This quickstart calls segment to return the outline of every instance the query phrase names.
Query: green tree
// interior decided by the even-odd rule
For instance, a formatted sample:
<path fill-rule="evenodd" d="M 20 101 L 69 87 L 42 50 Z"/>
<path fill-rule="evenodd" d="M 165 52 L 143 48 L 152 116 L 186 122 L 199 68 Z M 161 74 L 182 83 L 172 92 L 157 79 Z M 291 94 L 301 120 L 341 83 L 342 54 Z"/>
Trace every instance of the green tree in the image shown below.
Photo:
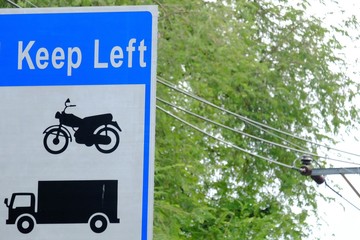
<path fill-rule="evenodd" d="M 199 1 L 184 1 L 180 4 L 167 2 L 160 5 L 158 75 L 177 86 L 227 109 L 259 122 L 301 137 L 321 141 L 327 139 L 325 132 L 336 133 L 342 125 L 351 125 L 351 120 L 358 117 L 354 105 L 346 110 L 343 106 L 354 97 L 355 93 L 351 91 L 355 85 L 342 70 L 335 70 L 334 65 L 344 66 L 344 62 L 335 52 L 342 48 L 336 38 L 330 34 L 330 30 L 323 27 L 320 20 L 306 15 L 307 2 L 294 6 L 285 1 L 230 1 L 209 2 Z M 312 232 L 306 222 L 307 216 L 316 209 L 316 191 L 311 184 L 304 183 L 305 178 L 296 172 L 270 163 L 215 141 L 167 115 L 159 111 L 157 116 L 156 149 L 156 195 L 155 234 L 176 239 L 300 239 Z M 285 140 L 268 133 L 262 128 L 252 126 L 239 119 L 209 107 L 159 84 L 158 97 L 234 128 L 276 143 L 292 142 L 298 148 L 316 153 L 316 147 L 284 135 Z M 287 150 L 228 131 L 178 111 L 171 111 L 182 118 L 206 131 L 252 152 L 289 165 L 299 157 L 299 153 Z"/>
<path fill-rule="evenodd" d="M 168 0 L 147 1 L 113 0 L 31 0 L 33 4 L 43 7 L 58 6 L 80 6 L 157 4 L 159 8 L 158 76 L 173 86 L 186 90 L 227 110 L 300 137 L 320 142 L 329 138 L 326 133 L 335 133 L 343 126 L 350 126 L 358 116 L 354 106 L 342 107 L 354 97 L 355 84 L 347 77 L 342 67 L 346 64 L 335 52 L 343 47 L 320 20 L 307 14 L 308 3 L 304 1 L 296 5 L 286 0 L 269 1 L 265 0 L 232 0 L 218 1 L 184 0 L 180 1 Z M 197 131 L 162 111 L 157 111 L 156 126 L 154 240 L 185 239 L 300 239 L 312 233 L 306 221 L 309 214 L 316 211 L 316 192 L 313 183 L 306 183 L 307 179 L 296 172 L 253 156 L 254 153 L 291 166 L 299 156 L 298 152 L 289 150 L 230 131 L 168 106 L 159 101 L 158 105 L 205 131 L 252 153 L 250 154 L 215 140 L 209 136 Z M 316 153 L 317 147 L 287 135 L 279 137 L 251 124 L 176 91 L 171 87 L 158 83 L 157 94 L 159 98 L 233 128 L 269 141 Z M 19 0 L 15 2 L 23 7 L 30 7 L 29 2 Z M 346 35 L 346 29 L 337 29 Z"/>

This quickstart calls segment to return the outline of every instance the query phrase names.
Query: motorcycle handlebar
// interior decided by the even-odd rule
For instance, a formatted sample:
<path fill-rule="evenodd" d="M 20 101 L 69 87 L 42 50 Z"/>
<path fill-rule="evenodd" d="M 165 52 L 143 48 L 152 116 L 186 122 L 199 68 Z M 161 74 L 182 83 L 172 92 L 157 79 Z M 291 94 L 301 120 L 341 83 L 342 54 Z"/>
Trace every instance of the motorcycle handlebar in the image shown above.
<path fill-rule="evenodd" d="M 64 109 L 63 112 L 65 112 L 68 107 L 76 107 L 76 105 L 68 105 L 66 104 Z"/>

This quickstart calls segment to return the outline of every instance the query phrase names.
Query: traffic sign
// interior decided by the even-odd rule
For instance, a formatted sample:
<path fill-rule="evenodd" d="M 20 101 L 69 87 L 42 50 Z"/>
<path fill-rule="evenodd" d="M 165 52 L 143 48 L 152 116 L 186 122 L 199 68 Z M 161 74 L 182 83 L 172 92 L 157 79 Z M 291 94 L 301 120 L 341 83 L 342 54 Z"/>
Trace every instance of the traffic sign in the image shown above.
<path fill-rule="evenodd" d="M 0 167 L 2 171 L 0 178 L 0 200 L 5 203 L 0 208 L 0 231 L 3 239 L 32 239 L 36 240 L 101 239 L 112 240 L 131 239 L 152 240 L 155 108 L 156 53 L 157 47 L 157 6 L 129 6 L 125 7 L 42 8 L 32 9 L 0 9 L 0 22 L 4 23 L 0 33 L 0 110 L 2 114 L 0 121 Z"/>

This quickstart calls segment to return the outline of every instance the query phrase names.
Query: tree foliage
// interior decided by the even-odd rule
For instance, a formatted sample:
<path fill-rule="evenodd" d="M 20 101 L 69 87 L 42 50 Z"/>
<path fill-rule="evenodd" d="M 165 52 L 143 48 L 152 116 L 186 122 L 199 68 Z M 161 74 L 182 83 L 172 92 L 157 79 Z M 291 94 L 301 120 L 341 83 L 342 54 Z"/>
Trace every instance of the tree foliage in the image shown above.
<path fill-rule="evenodd" d="M 354 83 L 337 66 L 344 66 L 344 62 L 335 52 L 343 47 L 317 19 L 306 15 L 307 2 L 295 6 L 285 1 L 218 1 L 214 2 L 190 1 L 180 5 L 165 4 L 160 7 L 160 34 L 158 75 L 189 91 L 231 111 L 266 125 L 303 137 L 320 141 L 326 137 L 326 132 L 337 132 L 340 126 L 351 124 L 351 119 L 358 118 L 355 107 L 347 109 L 342 107 L 354 97 Z M 197 209 L 182 207 L 183 199 L 170 205 L 178 207 L 156 215 L 156 221 L 180 215 L 180 209 L 183 216 L 177 222 L 179 229 L 172 238 L 209 239 L 300 239 L 310 233 L 306 221 L 310 209 L 316 209 L 316 189 L 304 182 L 304 178 L 295 172 L 275 165 L 214 141 L 186 126 L 159 112 L 157 118 L 157 174 L 163 171 L 168 177 L 172 173 L 164 169 L 169 165 L 178 168 L 168 180 L 181 196 L 191 201 Z M 158 96 L 199 114 L 267 140 L 279 143 L 284 141 L 260 128 L 247 124 L 240 120 L 209 107 L 163 86 L 158 86 Z M 184 114 L 176 112 L 181 117 L 207 131 L 250 151 L 290 165 L 300 154 L 218 128 Z M 301 149 L 316 151 L 313 147 L 287 136 L 286 138 Z M 169 187 L 157 178 L 156 189 L 165 192 Z M 170 197 L 158 196 L 165 203 L 169 203 Z M 156 232 L 162 232 L 166 227 L 162 229 L 156 224 Z M 179 178 L 178 174 L 186 174 L 192 177 Z M 182 218 L 191 218 L 190 222 L 181 222 Z M 172 151 L 160 152 L 164 146 Z M 185 138 L 179 143 L 171 139 Z M 164 132 L 168 125 L 171 132 Z M 198 208 L 202 209 L 200 217 Z"/>
<path fill-rule="evenodd" d="M 327 133 L 335 133 L 343 126 L 350 126 L 358 116 L 354 106 L 344 107 L 355 95 L 354 84 L 341 67 L 346 63 L 335 52 L 343 47 L 320 20 L 307 14 L 308 2 L 302 1 L 297 5 L 286 0 L 224 0 L 218 1 L 184 0 L 129 1 L 125 0 L 33 0 L 32 3 L 42 7 L 59 6 L 80 6 L 158 4 L 159 8 L 158 77 L 178 88 L 186 90 L 227 110 L 300 137 L 320 141 L 327 138 Z M 305 178 L 296 172 L 253 156 L 254 153 L 290 165 L 299 157 L 299 153 L 222 128 L 158 101 L 160 106 L 203 130 L 253 154 L 245 152 L 220 142 L 194 129 L 162 111 L 157 111 L 156 126 L 154 240 L 181 239 L 301 239 L 312 232 L 306 221 L 309 214 L 316 209 L 316 190 L 313 184 L 307 184 Z M 269 141 L 316 153 L 317 148 L 285 134 L 280 138 L 261 127 L 256 127 L 236 117 L 176 91 L 172 88 L 159 83 L 157 89 L 157 97 L 228 126 Z M 18 0 L 17 4 L 29 8 L 28 2 Z"/>

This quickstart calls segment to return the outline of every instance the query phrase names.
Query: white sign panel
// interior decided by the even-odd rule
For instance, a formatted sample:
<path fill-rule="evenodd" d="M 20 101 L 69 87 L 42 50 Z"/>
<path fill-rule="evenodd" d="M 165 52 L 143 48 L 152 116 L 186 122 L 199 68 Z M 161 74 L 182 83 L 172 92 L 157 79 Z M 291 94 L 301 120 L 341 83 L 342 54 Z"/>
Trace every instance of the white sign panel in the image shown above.
<path fill-rule="evenodd" d="M 61 8 L 35 9 L 0 9 L 0 22 L 4 23 L 0 33 L 0 110 L 2 114 L 0 121 L 0 191 L 0 199 L 3 203 L 0 207 L 0 230 L 2 239 L 53 240 L 134 240 L 152 240 L 153 183 L 155 108 L 157 9 L 154 5 L 133 7 Z"/>

